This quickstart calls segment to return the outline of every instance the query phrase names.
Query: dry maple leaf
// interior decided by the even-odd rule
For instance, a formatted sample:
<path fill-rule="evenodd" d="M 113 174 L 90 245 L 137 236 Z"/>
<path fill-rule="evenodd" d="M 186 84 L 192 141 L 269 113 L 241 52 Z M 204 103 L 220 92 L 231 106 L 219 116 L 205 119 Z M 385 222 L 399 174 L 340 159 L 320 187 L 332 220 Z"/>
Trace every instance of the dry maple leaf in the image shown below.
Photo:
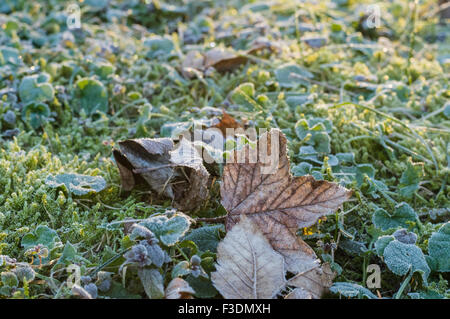
<path fill-rule="evenodd" d="M 296 273 L 303 272 L 315 268 L 318 264 L 314 250 L 296 235 L 298 228 L 312 226 L 319 218 L 332 213 L 350 197 L 351 192 L 337 184 L 325 181 L 317 181 L 311 176 L 293 177 L 290 173 L 290 165 L 287 155 L 286 138 L 281 131 L 273 129 L 261 136 L 259 140 L 259 155 L 255 163 L 250 163 L 251 153 L 247 144 L 242 150 L 235 152 L 234 161 L 225 165 L 221 187 L 221 201 L 228 213 L 226 220 L 226 227 L 228 231 L 240 220 L 241 216 L 245 215 L 255 222 L 269 241 L 274 249 L 283 255 L 285 259 L 287 270 Z M 279 160 L 273 173 L 265 174 L 264 169 L 268 168 L 262 155 L 265 146 L 268 156 Z M 272 154 L 274 146 L 278 146 L 278 154 Z M 242 159 L 238 164 L 237 159 Z"/>
<path fill-rule="evenodd" d="M 192 299 L 192 296 L 195 292 L 189 284 L 184 280 L 180 278 L 174 278 L 168 285 L 165 291 L 165 299 Z"/>
<path fill-rule="evenodd" d="M 211 278 L 214 285 L 224 298 L 231 299 L 266 299 L 273 298 L 285 284 L 285 270 L 283 257 L 272 249 L 271 245 L 256 225 L 249 219 L 244 217 L 232 230 L 228 232 L 224 240 L 219 243 L 217 250 L 217 260 L 216 271 L 211 274 Z"/>

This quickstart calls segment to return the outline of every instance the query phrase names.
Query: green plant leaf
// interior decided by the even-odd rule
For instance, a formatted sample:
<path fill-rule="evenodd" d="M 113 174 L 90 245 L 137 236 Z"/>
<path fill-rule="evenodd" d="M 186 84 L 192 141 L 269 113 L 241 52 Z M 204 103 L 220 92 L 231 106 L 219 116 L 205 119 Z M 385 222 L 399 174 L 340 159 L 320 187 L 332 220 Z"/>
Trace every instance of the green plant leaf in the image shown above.
<path fill-rule="evenodd" d="M 20 54 L 18 50 L 14 48 L 3 46 L 1 47 L 0 48 L 0 66 L 7 64 L 16 65 L 20 64 L 21 63 L 21 59 Z"/>
<path fill-rule="evenodd" d="M 402 202 L 396 206 L 393 213 L 389 214 L 386 210 L 382 209 L 376 210 L 373 216 L 372 221 L 375 226 L 380 229 L 384 231 L 389 229 L 393 229 L 399 227 L 408 227 L 408 222 L 417 222 L 418 217 L 414 210 L 406 203 Z"/>
<path fill-rule="evenodd" d="M 412 293 L 408 293 L 408 296 L 412 299 L 444 299 L 444 296 L 439 293 L 439 292 L 432 290 L 428 290 L 426 291 L 421 291 Z"/>
<path fill-rule="evenodd" d="M 198 298 L 212 298 L 218 294 L 218 292 L 211 282 L 211 280 L 202 276 L 195 277 L 191 275 L 188 275 L 185 280 L 189 283 L 190 286 L 194 289 L 195 293 L 194 295 Z"/>
<path fill-rule="evenodd" d="M 369 290 L 357 284 L 348 282 L 336 282 L 330 287 L 330 291 L 337 294 L 340 294 L 346 297 L 366 297 L 370 299 L 377 299 L 379 298 L 375 295 Z"/>
<path fill-rule="evenodd" d="M 443 112 L 445 116 L 449 119 L 450 119 L 450 104 L 448 101 Z"/>
<path fill-rule="evenodd" d="M 76 82 L 76 94 L 78 98 L 78 112 L 82 110 L 88 115 L 91 115 L 97 111 L 106 112 L 108 111 L 108 96 L 107 91 L 102 82 L 99 81 L 93 78 L 82 78 Z"/>
<path fill-rule="evenodd" d="M 186 240 L 185 238 L 181 238 L 179 243 L 178 246 L 184 250 L 186 254 L 190 256 L 194 255 L 198 253 L 198 249 L 197 244 L 190 240 Z"/>
<path fill-rule="evenodd" d="M 304 140 L 309 133 L 311 136 L 306 143 L 314 147 L 314 150 L 319 153 L 329 154 L 331 150 L 330 145 L 331 140 L 328 134 L 332 129 L 332 124 L 328 121 L 326 121 L 319 119 L 314 118 L 309 120 L 301 119 L 296 123 L 295 127 L 295 131 L 297 136 L 300 140 Z"/>
<path fill-rule="evenodd" d="M 105 79 L 107 78 L 115 72 L 115 68 L 111 63 L 107 62 L 101 62 L 95 65 L 95 72 L 100 78 Z"/>
<path fill-rule="evenodd" d="M 75 261 L 75 258 L 77 254 L 77 250 L 75 246 L 74 246 L 69 242 L 68 241 L 64 247 L 61 257 L 58 260 L 57 264 L 66 264 L 67 262 L 71 262 Z"/>
<path fill-rule="evenodd" d="M 401 179 L 400 177 L 399 191 L 401 195 L 407 198 L 411 198 L 418 189 L 420 180 L 423 174 L 423 163 L 413 163 L 410 158 L 407 163 L 407 168 L 402 174 Z"/>
<path fill-rule="evenodd" d="M 252 83 L 244 83 L 242 84 L 241 84 L 231 92 L 231 100 L 235 103 L 244 107 L 250 110 L 257 110 L 261 108 L 261 106 L 255 101 L 254 97 L 255 91 L 254 84 Z"/>
<path fill-rule="evenodd" d="M 356 166 L 356 173 L 355 177 L 357 182 L 358 187 L 362 187 L 361 186 L 364 182 L 364 176 L 366 176 L 366 174 L 369 178 L 373 179 L 375 175 L 375 170 L 372 164 L 360 164 Z"/>
<path fill-rule="evenodd" d="M 175 265 L 174 267 L 171 274 L 172 278 L 181 277 L 185 276 L 191 273 L 189 261 L 182 261 Z"/>
<path fill-rule="evenodd" d="M 111 298 L 118 299 L 142 299 L 142 297 L 141 296 L 137 294 L 133 294 L 130 292 L 119 283 L 114 281 L 112 281 L 110 289 L 101 295 L 107 296 Z"/>
<path fill-rule="evenodd" d="M 379 257 L 383 256 L 385 248 L 391 241 L 395 240 L 395 237 L 388 235 L 390 236 L 383 236 L 379 237 L 375 243 L 375 249 Z"/>
<path fill-rule="evenodd" d="M 450 221 L 441 226 L 438 232 L 433 233 L 428 243 L 428 250 L 429 256 L 433 258 L 435 262 L 435 266 L 437 271 L 444 272 L 450 272 Z"/>
<path fill-rule="evenodd" d="M 69 242 L 66 242 L 66 243 L 62 252 L 62 253 L 57 262 L 53 268 L 53 270 L 72 264 L 82 261 L 84 261 L 89 262 L 81 256 L 78 255 L 77 248 Z"/>
<path fill-rule="evenodd" d="M 22 239 L 21 244 L 25 249 L 28 249 L 34 247 L 40 244 L 46 247 L 50 250 L 58 246 L 62 246 L 60 239 L 56 231 L 52 229 L 45 225 L 38 225 L 34 232 L 27 233 Z"/>
<path fill-rule="evenodd" d="M 340 244 L 340 248 L 344 249 L 348 254 L 359 256 L 367 252 L 367 248 L 365 244 L 362 242 L 360 242 L 348 239 L 344 239 Z"/>
<path fill-rule="evenodd" d="M 420 248 L 414 245 L 408 244 L 403 243 L 397 240 L 392 240 L 386 247 L 383 254 L 386 264 L 391 271 L 396 274 L 400 276 L 406 275 L 410 270 L 413 272 L 420 272 L 425 283 L 426 283 L 430 272 L 430 269 Z"/>
<path fill-rule="evenodd" d="M 36 274 L 33 268 L 28 264 L 19 264 L 14 270 L 14 272 L 20 282 L 25 282 L 29 283 L 35 279 Z"/>
<path fill-rule="evenodd" d="M 311 172 L 313 167 L 310 163 L 304 162 L 302 162 L 292 168 L 292 172 L 294 176 L 302 176 L 306 175 L 311 174 Z"/>
<path fill-rule="evenodd" d="M 19 281 L 17 277 L 14 272 L 8 271 L 6 272 L 2 272 L 0 275 L 1 281 L 3 286 L 14 288 L 18 286 L 19 285 Z"/>
<path fill-rule="evenodd" d="M 54 96 L 54 90 L 52 85 L 48 82 L 50 77 L 47 73 L 43 73 L 39 75 L 33 75 L 27 76 L 23 78 L 19 87 L 19 95 L 21 99 L 25 104 L 32 101 L 37 102 L 43 102 L 53 100 Z"/>
<path fill-rule="evenodd" d="M 149 48 L 149 50 L 147 54 L 149 58 L 155 58 L 167 56 L 171 53 L 174 48 L 174 45 L 171 39 L 167 37 L 162 37 L 156 35 L 144 40 L 143 45 Z"/>
<path fill-rule="evenodd" d="M 56 231 L 52 229 L 45 225 L 39 225 L 34 232 L 29 232 L 22 238 L 21 243 L 25 251 L 30 249 L 34 249 L 36 246 L 41 245 L 49 251 L 48 256 L 42 257 L 39 261 L 38 257 L 34 259 L 34 265 L 39 265 L 42 261 L 42 264 L 46 264 L 52 259 L 56 258 L 56 251 L 63 245 Z"/>
<path fill-rule="evenodd" d="M 43 103 L 39 103 L 32 101 L 25 105 L 22 110 L 22 120 L 30 125 L 34 129 L 41 127 L 47 120 L 50 115 L 50 110 L 47 104 Z"/>
<path fill-rule="evenodd" d="M 140 223 L 141 225 L 146 227 L 152 231 L 155 235 L 163 244 L 167 246 L 171 246 L 178 242 L 185 234 L 188 230 L 190 226 L 190 222 L 187 216 L 181 213 L 177 213 L 174 217 L 168 218 L 165 216 L 158 216 L 152 217 Z"/>
<path fill-rule="evenodd" d="M 208 251 L 215 252 L 218 244 L 220 240 L 220 231 L 224 231 L 224 225 L 214 225 L 212 226 L 206 226 L 195 229 L 186 235 L 183 239 L 193 241 L 201 251 Z"/>
<path fill-rule="evenodd" d="M 327 154 L 331 152 L 331 150 L 330 143 L 331 139 L 328 134 L 329 133 L 323 132 L 317 132 L 317 133 L 313 135 L 311 141 L 313 141 L 315 150 L 320 153 L 323 153 Z"/>
<path fill-rule="evenodd" d="M 73 173 L 69 173 L 67 174 L 60 174 L 55 176 L 49 175 L 46 179 L 45 184 L 53 188 L 65 186 L 68 191 L 76 195 L 84 195 L 92 192 L 96 193 L 102 191 L 106 186 L 106 182 L 103 177 L 99 176 L 92 176 Z"/>
<path fill-rule="evenodd" d="M 138 271 L 138 275 L 140 279 L 145 291 L 147 295 L 150 299 L 160 299 L 164 297 L 164 288 L 163 283 L 164 279 L 160 273 L 157 269 L 139 268 Z"/>
<path fill-rule="evenodd" d="M 275 70 L 275 75 L 278 82 L 281 87 L 288 88 L 293 88 L 299 84 L 308 85 L 309 83 L 306 79 L 311 79 L 315 76 L 311 72 L 297 65 L 292 63 L 288 63 L 281 66 Z"/>

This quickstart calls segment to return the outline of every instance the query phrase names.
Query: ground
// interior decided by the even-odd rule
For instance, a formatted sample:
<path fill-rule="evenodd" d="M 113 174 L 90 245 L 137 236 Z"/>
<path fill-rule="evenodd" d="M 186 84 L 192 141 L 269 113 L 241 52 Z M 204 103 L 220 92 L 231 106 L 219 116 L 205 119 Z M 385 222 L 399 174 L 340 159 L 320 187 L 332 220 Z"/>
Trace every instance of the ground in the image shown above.
<path fill-rule="evenodd" d="M 80 1 L 69 14 L 68 2 L 55 0 L 36 1 L 6 0 L 0 4 L 0 264 L 1 271 L 0 298 L 71 298 L 75 292 L 66 285 L 69 264 L 78 264 L 84 277 L 100 269 L 107 279 L 97 278 L 97 286 L 107 280 L 108 289 L 99 289 L 99 297 L 146 297 L 146 292 L 133 269 L 123 280 L 118 267 L 126 260 L 122 253 L 133 244 L 121 223 L 125 218 L 140 219 L 172 211 L 172 201 L 160 198 L 144 186 L 127 193 L 121 190 L 119 173 L 112 152 L 119 141 L 131 138 L 170 136 L 174 127 L 188 127 L 196 120 L 206 121 L 220 117 L 223 109 L 239 122 L 259 128 L 278 128 L 287 136 L 292 173 L 298 176 L 310 174 L 316 178 L 336 182 L 353 190 L 353 196 L 338 212 L 299 233 L 323 262 L 330 262 L 337 275 L 333 282 L 359 284 L 352 295 L 338 284 L 327 297 L 370 297 L 367 292 L 368 265 L 375 264 L 381 268 L 381 284 L 370 291 L 378 297 L 448 297 L 449 223 L 450 113 L 448 80 L 450 55 L 448 26 L 440 20 L 435 0 L 382 2 L 367 9 L 369 2 L 344 0 L 308 2 L 284 1 L 160 1 L 142 0 Z M 172 279 L 174 267 L 184 261 L 193 269 L 192 255 L 199 255 L 207 277 L 184 276 L 194 289 L 196 297 L 220 297 L 209 281 L 209 274 L 214 268 L 216 242 L 207 249 L 196 241 L 181 238 L 174 246 L 163 247 L 172 260 L 158 268 L 164 287 Z M 231 71 L 217 68 L 184 69 L 188 51 L 207 52 L 215 48 L 225 48 L 244 58 L 243 63 L 231 59 Z M 394 232 L 404 228 L 415 240 L 405 243 L 415 252 L 405 272 L 396 267 L 401 262 L 383 254 L 380 238 L 405 244 Z M 81 192 L 49 181 L 64 172 L 103 177 L 107 184 L 101 191 Z M 197 209 L 186 213 L 193 218 L 213 218 L 226 213 L 220 203 L 219 185 L 221 170 L 220 166 L 208 201 Z M 222 227 L 199 220 L 190 226 L 187 236 L 196 228 L 205 227 L 214 242 L 226 236 Z M 78 12 L 80 26 L 75 25 Z"/>

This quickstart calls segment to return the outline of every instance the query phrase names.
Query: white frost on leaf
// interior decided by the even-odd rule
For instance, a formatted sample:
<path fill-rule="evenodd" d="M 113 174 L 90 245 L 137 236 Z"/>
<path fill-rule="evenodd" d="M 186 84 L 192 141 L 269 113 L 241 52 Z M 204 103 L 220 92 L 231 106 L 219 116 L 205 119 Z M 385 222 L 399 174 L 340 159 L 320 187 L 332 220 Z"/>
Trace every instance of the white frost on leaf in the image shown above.
<path fill-rule="evenodd" d="M 212 281 L 217 290 L 221 293 L 224 298 L 229 299 L 237 298 L 244 299 L 269 299 L 275 296 L 285 284 L 285 271 L 284 258 L 273 249 L 271 245 L 262 233 L 252 221 L 247 218 L 242 217 L 240 222 L 234 226 L 232 230 L 228 232 L 225 238 L 218 246 L 218 255 L 216 268 L 216 272 L 212 272 Z"/>

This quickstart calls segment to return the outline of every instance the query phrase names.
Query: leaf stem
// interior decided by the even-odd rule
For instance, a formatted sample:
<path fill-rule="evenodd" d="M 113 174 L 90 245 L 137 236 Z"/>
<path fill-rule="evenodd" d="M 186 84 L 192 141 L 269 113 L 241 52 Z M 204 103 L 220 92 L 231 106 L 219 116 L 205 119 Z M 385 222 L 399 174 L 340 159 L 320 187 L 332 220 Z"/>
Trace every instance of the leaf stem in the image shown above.
<path fill-rule="evenodd" d="M 225 216 L 222 216 L 210 218 L 195 218 L 195 221 L 198 222 L 216 223 L 221 223 L 225 222 L 226 218 L 226 214 Z"/>
<path fill-rule="evenodd" d="M 96 268 L 90 275 L 91 276 L 95 275 L 96 274 L 104 268 L 119 258 L 125 253 L 130 250 L 131 250 L 131 247 L 128 248 L 123 250 Z"/>
<path fill-rule="evenodd" d="M 402 283 L 399 289 L 394 297 L 394 299 L 400 299 L 401 296 L 404 290 L 411 279 L 413 274 L 413 272 L 410 268 L 408 275 Z"/>
<path fill-rule="evenodd" d="M 186 261 L 190 262 L 190 260 L 180 247 L 179 248 L 178 244 L 175 245 L 176 248 L 182 256 L 183 256 Z"/>

